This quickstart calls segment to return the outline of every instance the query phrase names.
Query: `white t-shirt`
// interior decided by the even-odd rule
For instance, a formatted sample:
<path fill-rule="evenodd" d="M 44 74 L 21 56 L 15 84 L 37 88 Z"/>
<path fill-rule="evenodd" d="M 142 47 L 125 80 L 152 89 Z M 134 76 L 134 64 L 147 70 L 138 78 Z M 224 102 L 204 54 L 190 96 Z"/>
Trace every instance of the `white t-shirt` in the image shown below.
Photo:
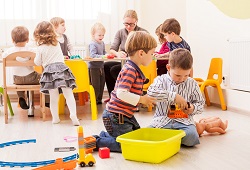
<path fill-rule="evenodd" d="M 26 76 L 33 72 L 34 72 L 34 68 L 32 66 L 24 67 L 20 67 L 16 66 L 18 67 L 12 67 L 13 71 L 13 75 L 20 76 Z M 30 51 L 35 52 L 35 50 L 29 47 L 12 47 L 10 48 L 3 52 L 5 53 L 2 54 L 2 58 L 6 58 L 9 54 L 11 54 L 15 52 L 24 51 Z"/>

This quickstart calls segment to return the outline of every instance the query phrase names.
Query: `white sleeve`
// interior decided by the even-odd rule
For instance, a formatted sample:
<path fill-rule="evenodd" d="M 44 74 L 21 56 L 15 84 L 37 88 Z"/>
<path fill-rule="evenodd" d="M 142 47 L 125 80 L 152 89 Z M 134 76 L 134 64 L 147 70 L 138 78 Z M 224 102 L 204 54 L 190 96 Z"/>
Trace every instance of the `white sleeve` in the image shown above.
<path fill-rule="evenodd" d="M 124 89 L 117 89 L 117 97 L 122 100 L 134 106 L 136 106 L 138 103 L 140 99 L 140 96 L 130 92 Z"/>

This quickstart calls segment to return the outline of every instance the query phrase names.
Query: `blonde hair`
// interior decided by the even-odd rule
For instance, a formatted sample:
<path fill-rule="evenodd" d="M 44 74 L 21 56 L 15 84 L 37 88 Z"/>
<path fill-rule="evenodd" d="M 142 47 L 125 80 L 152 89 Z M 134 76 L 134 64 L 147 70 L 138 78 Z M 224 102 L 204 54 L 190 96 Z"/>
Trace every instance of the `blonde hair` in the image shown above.
<path fill-rule="evenodd" d="M 128 56 L 132 56 L 139 50 L 143 50 L 146 54 L 150 50 L 157 47 L 157 43 L 155 39 L 148 33 L 144 31 L 133 31 L 131 32 L 130 32 L 127 38 L 125 45 L 125 51 L 127 52 Z"/>
<path fill-rule="evenodd" d="M 57 36 L 56 34 L 53 26 L 50 22 L 46 21 L 43 21 L 41 22 L 37 25 L 33 34 L 34 38 L 36 42 L 39 46 L 43 44 L 52 45 L 56 46 L 58 42 L 57 40 Z"/>
<path fill-rule="evenodd" d="M 104 26 L 100 23 L 96 23 L 92 26 L 91 31 L 92 39 L 96 31 L 100 30 L 104 32 L 105 34 L 106 31 Z"/>
<path fill-rule="evenodd" d="M 52 23 L 55 28 L 56 28 L 60 25 L 59 24 L 65 23 L 65 20 L 63 18 L 59 17 L 55 17 L 51 18 L 50 22 Z"/>
<path fill-rule="evenodd" d="M 25 42 L 29 40 L 29 32 L 27 28 L 23 26 L 16 26 L 18 27 L 14 27 L 11 33 L 11 36 L 14 43 Z"/>
<path fill-rule="evenodd" d="M 135 10 L 127 10 L 124 15 L 123 19 L 127 17 L 133 18 L 136 19 L 137 22 L 138 20 L 137 14 Z"/>

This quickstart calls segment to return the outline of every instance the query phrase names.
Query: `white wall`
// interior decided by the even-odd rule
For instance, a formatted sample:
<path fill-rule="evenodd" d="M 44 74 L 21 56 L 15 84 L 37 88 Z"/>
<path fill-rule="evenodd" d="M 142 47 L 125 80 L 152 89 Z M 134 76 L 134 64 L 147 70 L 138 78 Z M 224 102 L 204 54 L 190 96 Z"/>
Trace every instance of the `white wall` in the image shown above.
<path fill-rule="evenodd" d="M 117 25 L 121 28 L 123 27 L 122 22 L 123 13 L 124 13 L 126 9 L 134 9 L 137 11 L 139 20 L 138 25 L 146 29 L 156 38 L 155 32 L 155 28 L 166 19 L 174 17 L 180 22 L 182 29 L 181 34 L 186 41 L 190 44 L 192 53 L 194 58 L 194 77 L 206 78 L 210 61 L 212 57 L 222 57 L 224 62 L 223 69 L 224 75 L 229 75 L 228 41 L 227 40 L 231 38 L 250 37 L 250 19 L 236 19 L 228 16 L 223 13 L 209 0 L 162 0 L 137 0 L 133 1 L 126 0 L 122 1 L 118 1 L 120 9 L 117 9 L 117 16 L 114 16 L 111 23 Z M 227 105 L 230 108 L 234 108 L 249 111 L 250 107 L 249 102 L 250 96 L 249 92 L 236 91 L 227 86 L 224 89 L 224 95 L 226 99 Z M 211 90 L 211 102 L 219 104 L 218 94 Z M 116 31 L 114 30 L 109 30 L 107 36 L 113 37 Z M 250 2 L 243 0 L 239 0 L 238 3 L 242 3 L 244 1 L 250 10 Z M 220 0 L 228 3 L 224 6 L 230 5 L 229 2 L 237 2 L 235 1 Z M 241 8 L 232 8 L 241 12 Z M 121 22 L 117 23 L 116 22 L 119 17 Z M 80 31 L 79 29 L 70 31 Z M 2 75 L 0 77 L 1 80 Z"/>
<path fill-rule="evenodd" d="M 219 57 L 223 58 L 223 75 L 227 75 L 229 78 L 229 73 L 228 42 L 227 40 L 231 38 L 250 37 L 250 19 L 238 19 L 230 17 L 221 12 L 210 0 L 178 0 L 174 1 L 170 0 L 141 0 L 141 7 L 140 14 L 142 27 L 147 29 L 150 33 L 156 37 L 154 32 L 156 27 L 166 19 L 173 17 L 177 19 L 180 23 L 182 28 L 181 35 L 188 42 L 191 47 L 192 54 L 194 58 L 194 77 L 200 77 L 204 79 L 206 78 L 210 61 L 212 57 Z M 233 90 L 228 86 L 223 89 L 228 108 L 244 110 L 249 112 L 250 108 L 249 102 L 250 96 L 250 92 L 245 92 Z M 219 104 L 217 92 L 210 88 L 211 102 Z M 227 3 L 223 6 L 230 7 L 234 7 L 235 3 L 230 6 L 229 2 L 235 2 L 233 1 L 228 1 L 222 0 Z M 241 8 L 231 8 L 239 11 L 233 11 L 235 12 L 241 12 Z M 250 2 L 244 1 L 250 7 Z M 236 2 L 240 4 L 242 0 Z"/>
<path fill-rule="evenodd" d="M 182 28 L 181 33 L 181 34 L 185 40 L 186 38 L 186 0 L 174 0 L 176 1 L 170 0 L 141 0 L 140 3 L 140 12 L 139 17 L 140 21 L 141 21 L 139 26 L 140 26 L 146 29 L 158 40 L 157 36 L 155 34 L 155 29 L 168 18 L 176 18 L 180 23 Z"/>

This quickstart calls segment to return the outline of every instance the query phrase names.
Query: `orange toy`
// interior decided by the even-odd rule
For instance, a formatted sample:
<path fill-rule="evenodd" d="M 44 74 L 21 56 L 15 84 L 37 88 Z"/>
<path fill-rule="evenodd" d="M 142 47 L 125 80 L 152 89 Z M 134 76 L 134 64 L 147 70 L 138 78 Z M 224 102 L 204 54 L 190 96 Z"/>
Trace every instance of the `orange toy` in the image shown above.
<path fill-rule="evenodd" d="M 76 168 L 77 162 L 79 161 L 75 160 L 72 160 L 67 162 L 63 162 L 63 159 L 62 158 L 58 158 L 58 160 L 57 158 L 54 164 L 52 164 L 41 167 L 33 169 L 34 170 L 54 170 L 58 169 L 63 170 L 67 170 Z"/>
<path fill-rule="evenodd" d="M 188 118 L 188 115 L 185 113 L 180 109 L 179 109 L 177 104 L 173 105 L 170 105 L 170 107 L 168 111 L 168 117 L 171 118 Z"/>
<path fill-rule="evenodd" d="M 210 117 L 208 118 L 204 118 L 199 121 L 199 122 L 200 123 L 196 122 L 196 128 L 199 135 L 201 136 L 204 131 L 208 132 L 209 133 L 216 133 L 216 132 L 220 134 L 222 134 L 226 133 L 225 129 L 226 129 L 228 125 L 228 121 L 227 120 L 224 122 L 218 117 Z"/>

